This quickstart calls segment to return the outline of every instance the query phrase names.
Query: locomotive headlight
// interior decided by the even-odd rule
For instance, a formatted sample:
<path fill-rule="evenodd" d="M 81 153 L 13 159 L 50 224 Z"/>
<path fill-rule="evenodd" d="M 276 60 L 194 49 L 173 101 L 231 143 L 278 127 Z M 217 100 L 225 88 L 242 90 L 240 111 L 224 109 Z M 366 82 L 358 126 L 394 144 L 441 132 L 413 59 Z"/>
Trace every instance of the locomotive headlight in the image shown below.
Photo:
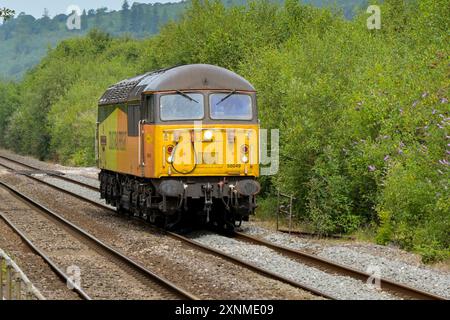
<path fill-rule="evenodd" d="M 172 155 L 167 158 L 168 163 L 172 164 L 173 162 L 173 156 Z"/>
<path fill-rule="evenodd" d="M 213 132 L 210 130 L 206 130 L 205 132 L 204 130 L 203 136 L 203 140 L 206 141 L 211 141 L 213 138 Z"/>
<path fill-rule="evenodd" d="M 242 162 L 245 163 L 247 163 L 249 161 L 248 157 L 244 155 L 242 158 Z"/>

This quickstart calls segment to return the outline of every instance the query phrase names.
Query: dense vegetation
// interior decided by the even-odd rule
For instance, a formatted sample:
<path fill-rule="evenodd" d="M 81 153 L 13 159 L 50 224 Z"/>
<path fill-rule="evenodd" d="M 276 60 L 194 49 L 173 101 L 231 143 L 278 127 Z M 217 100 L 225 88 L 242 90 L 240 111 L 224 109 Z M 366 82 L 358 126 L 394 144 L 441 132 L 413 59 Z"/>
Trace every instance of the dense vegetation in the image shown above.
<path fill-rule="evenodd" d="M 69 16 L 65 14 L 59 14 L 50 19 L 47 11 L 44 11 L 43 16 L 37 19 L 30 15 L 22 13 L 0 26 L 0 54 L 3 62 L 0 66 L 0 73 L 4 79 L 21 79 L 25 71 L 37 65 L 46 54 L 49 46 L 54 48 L 61 40 L 85 35 L 94 28 L 100 29 L 114 36 L 128 34 L 135 38 L 144 38 L 158 33 L 161 27 L 169 21 L 177 20 L 191 2 L 190 0 L 163 4 L 159 3 L 149 4 L 135 2 L 131 5 L 125 0 L 120 11 L 109 11 L 106 7 L 82 11 L 80 29 L 68 30 L 66 23 Z M 343 10 L 346 16 L 350 17 L 355 6 L 364 4 L 367 0 L 303 0 L 303 2 L 321 6 L 333 5 Z M 222 0 L 225 6 L 241 5 L 247 3 L 247 0 Z M 284 0 L 271 0 L 275 3 L 280 3 Z"/>
<path fill-rule="evenodd" d="M 96 101 L 108 85 L 126 77 L 161 67 L 183 63 L 212 63 L 232 69 L 249 79 L 259 91 L 262 127 L 279 128 L 281 133 L 281 163 L 279 175 L 263 179 L 267 198 L 261 200 L 260 213 L 273 212 L 274 203 L 269 191 L 278 188 L 297 196 L 296 217 L 313 229 L 323 233 L 352 232 L 361 228 L 375 230 L 378 243 L 393 243 L 407 249 L 420 252 L 427 261 L 449 257 L 450 253 L 450 225 L 449 156 L 450 152 L 449 113 L 449 58 L 448 37 L 450 9 L 447 0 L 424 0 L 412 3 L 399 0 L 383 1 L 381 30 L 368 30 L 366 26 L 367 15 L 363 12 L 350 21 L 330 10 L 301 5 L 294 0 L 289 0 L 282 6 L 258 1 L 245 7 L 226 8 L 222 3 L 195 2 L 178 22 L 169 23 L 158 36 L 149 39 L 113 38 L 99 31 L 91 31 L 88 36 L 64 41 L 18 84 L 3 84 L 0 93 L 0 143 L 16 151 L 75 165 L 92 165 L 94 161 L 93 139 L 96 116 Z"/>

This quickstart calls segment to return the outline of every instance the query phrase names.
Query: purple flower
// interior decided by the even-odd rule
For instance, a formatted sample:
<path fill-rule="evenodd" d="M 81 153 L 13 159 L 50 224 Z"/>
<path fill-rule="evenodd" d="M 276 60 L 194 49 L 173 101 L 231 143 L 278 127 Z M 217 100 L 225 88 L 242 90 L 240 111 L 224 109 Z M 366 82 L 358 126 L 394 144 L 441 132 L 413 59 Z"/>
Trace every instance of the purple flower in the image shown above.
<path fill-rule="evenodd" d="M 422 98 L 426 98 L 428 96 L 428 92 L 424 92 L 422 95 Z"/>
<path fill-rule="evenodd" d="M 401 107 L 399 110 L 400 114 L 403 114 L 403 109 Z"/>
<path fill-rule="evenodd" d="M 388 156 L 387 154 L 384 158 L 384 161 L 388 161 L 390 158 L 389 154 Z"/>
<path fill-rule="evenodd" d="M 442 125 L 438 124 L 437 125 L 439 129 L 444 129 L 444 127 Z"/>
<path fill-rule="evenodd" d="M 448 99 L 446 98 L 441 98 L 440 101 L 443 105 L 443 103 L 448 103 Z"/>
<path fill-rule="evenodd" d="M 372 172 L 376 170 L 376 167 L 373 165 L 369 165 L 368 168 L 369 172 Z"/>
<path fill-rule="evenodd" d="M 398 151 L 399 154 L 403 154 L 403 150 L 399 148 Z"/>
<path fill-rule="evenodd" d="M 432 112 L 433 115 L 436 114 L 437 110 L 436 112 L 436 109 L 433 109 Z"/>
<path fill-rule="evenodd" d="M 405 146 L 405 144 L 401 141 L 399 145 L 400 145 L 401 148 L 404 148 Z"/>
<path fill-rule="evenodd" d="M 416 107 L 418 103 L 418 102 L 419 101 L 415 100 L 412 105 L 412 107 Z"/>
<path fill-rule="evenodd" d="M 442 165 L 449 165 L 449 162 L 447 160 L 443 159 L 444 160 L 439 160 L 439 163 Z"/>
<path fill-rule="evenodd" d="M 446 152 L 449 156 L 450 154 L 450 150 L 446 150 Z"/>

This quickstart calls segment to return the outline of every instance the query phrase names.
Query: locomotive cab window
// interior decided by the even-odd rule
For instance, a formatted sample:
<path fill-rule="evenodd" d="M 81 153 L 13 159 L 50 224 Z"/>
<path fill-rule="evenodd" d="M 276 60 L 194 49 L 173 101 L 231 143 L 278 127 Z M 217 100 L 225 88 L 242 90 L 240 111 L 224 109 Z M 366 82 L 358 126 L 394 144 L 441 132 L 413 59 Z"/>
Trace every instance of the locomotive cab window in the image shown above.
<path fill-rule="evenodd" d="M 139 131 L 138 127 L 140 119 L 140 105 L 129 105 L 128 108 L 127 112 L 128 118 L 128 136 L 137 136 L 139 135 Z"/>
<path fill-rule="evenodd" d="M 161 96 L 160 101 L 160 116 L 161 120 L 165 121 L 182 120 L 199 120 L 204 118 L 204 99 L 202 94 L 198 93 L 187 93 L 179 92 L 175 94 L 169 94 Z"/>
<path fill-rule="evenodd" d="M 249 95 L 232 92 L 230 93 L 218 93 L 210 95 L 210 114 L 212 119 L 217 120 L 253 120 L 252 99 Z"/>

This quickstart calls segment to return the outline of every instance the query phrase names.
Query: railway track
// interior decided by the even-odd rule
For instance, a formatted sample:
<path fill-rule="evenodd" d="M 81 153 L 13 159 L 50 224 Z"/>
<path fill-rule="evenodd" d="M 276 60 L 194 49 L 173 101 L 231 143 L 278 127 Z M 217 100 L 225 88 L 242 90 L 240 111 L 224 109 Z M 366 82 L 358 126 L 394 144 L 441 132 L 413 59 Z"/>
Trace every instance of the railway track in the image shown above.
<path fill-rule="evenodd" d="M 264 276 L 293 286 L 305 290 L 322 297 L 335 300 L 337 298 L 317 289 L 295 281 L 264 269 L 254 264 L 250 263 L 238 258 L 207 246 L 201 244 L 182 235 L 173 232 L 163 231 L 169 236 L 174 239 L 181 241 L 189 246 L 215 256 L 218 256 L 233 263 L 237 264 Z M 73 192 L 50 183 L 35 177 L 30 174 L 24 174 L 29 178 L 62 192 L 94 205 L 102 209 L 107 210 L 113 213 L 118 213 L 113 208 L 101 203 L 77 194 Z M 17 169 L 0 162 L 0 165 L 11 171 L 17 171 Z M 20 165 L 20 162 L 16 161 L 10 161 L 16 164 Z M 60 175 L 56 175 L 51 177 L 59 179 Z M 9 159 L 4 157 L 0 157 L 1 158 L 9 161 Z M 33 170 L 40 170 L 38 168 L 33 167 Z M 80 182 L 75 184 L 80 185 Z M 23 174 L 25 173 L 21 172 L 19 173 Z M 63 180 L 67 181 L 69 180 L 65 179 Z"/>
<path fill-rule="evenodd" d="M 65 284 L 71 284 L 72 289 L 81 299 L 86 300 L 91 300 L 90 296 L 81 288 L 80 288 L 74 284 L 69 276 L 60 269 L 54 261 L 46 254 L 36 246 L 34 244 L 16 225 L 1 212 L 0 213 L 0 219 L 4 221 L 23 241 L 33 252 L 42 258 L 45 262 Z"/>
<path fill-rule="evenodd" d="M 275 244 L 257 237 L 252 236 L 239 232 L 235 232 L 235 238 L 244 242 L 265 246 L 281 254 L 289 257 L 304 264 L 308 265 L 327 272 L 334 273 L 339 275 L 348 276 L 361 281 L 366 282 L 372 275 L 345 265 L 340 264 L 324 258 L 298 250 L 293 249 Z M 401 284 L 388 279 L 379 278 L 381 289 L 389 292 L 406 299 L 435 300 L 446 300 L 446 299 L 428 292 Z"/>
<path fill-rule="evenodd" d="M 100 190 L 96 187 L 71 178 L 64 175 L 64 173 L 56 171 L 51 171 L 36 167 L 37 166 L 32 166 L 4 156 L 0 155 L 0 159 L 2 159 L 8 161 L 17 165 L 19 165 L 36 172 L 36 173 L 40 172 L 48 174 L 48 175 L 59 179 L 68 182 L 87 188 L 94 191 Z M 10 167 L 7 167 L 11 170 L 15 170 Z M 24 174 L 26 174 L 25 171 Z"/>
<path fill-rule="evenodd" d="M 271 242 L 262 239 L 237 232 L 234 237 L 242 241 L 267 247 L 281 254 L 300 262 L 327 272 L 351 277 L 358 280 L 366 282 L 371 275 L 362 271 L 304 252 L 277 245 Z M 319 296 L 330 299 L 337 299 L 337 298 L 317 289 L 282 276 L 262 268 L 256 265 L 210 247 L 202 244 L 194 240 L 173 232 L 165 232 L 171 237 L 179 240 L 193 247 L 203 251 L 223 258 L 227 260 L 240 265 L 265 276 L 311 292 Z M 387 279 L 379 278 L 380 282 L 381 288 L 400 297 L 408 299 L 435 300 L 447 300 L 440 296 Z M 27 174 L 30 178 L 47 185 L 55 189 L 80 199 L 103 209 L 116 213 L 116 211 L 109 206 L 85 197 Z M 92 190 L 99 191 L 99 189 L 72 179 L 64 177 L 66 182 L 72 182 L 78 185 L 88 188 Z M 21 163 L 16 160 L 12 161 L 6 157 L 0 156 L 0 158 L 22 165 Z M 10 170 L 15 170 L 15 169 L 1 163 L 0 165 Z M 39 168 L 23 165 L 38 171 Z M 59 180 L 60 175 L 53 176 Z"/>
<path fill-rule="evenodd" d="M 60 215 L 45 207 L 20 192 L 13 187 L 5 183 L 0 181 L 0 186 L 9 192 L 26 205 L 32 207 L 39 213 L 47 217 L 57 225 L 68 231 L 78 239 L 87 244 L 89 248 L 103 256 L 134 277 L 139 279 L 148 286 L 149 289 L 160 292 L 162 296 L 174 299 L 178 299 L 199 300 L 196 296 L 188 292 L 154 273 L 140 264 L 132 260 L 87 232 L 67 220 Z M 28 237 L 16 226 L 1 213 L 1 218 L 36 252 L 43 258 L 62 279 L 70 282 L 68 276 L 58 268 L 56 264 L 42 251 L 34 245 Z M 90 296 L 80 288 L 73 286 L 76 292 L 84 299 L 91 300 Z"/>

